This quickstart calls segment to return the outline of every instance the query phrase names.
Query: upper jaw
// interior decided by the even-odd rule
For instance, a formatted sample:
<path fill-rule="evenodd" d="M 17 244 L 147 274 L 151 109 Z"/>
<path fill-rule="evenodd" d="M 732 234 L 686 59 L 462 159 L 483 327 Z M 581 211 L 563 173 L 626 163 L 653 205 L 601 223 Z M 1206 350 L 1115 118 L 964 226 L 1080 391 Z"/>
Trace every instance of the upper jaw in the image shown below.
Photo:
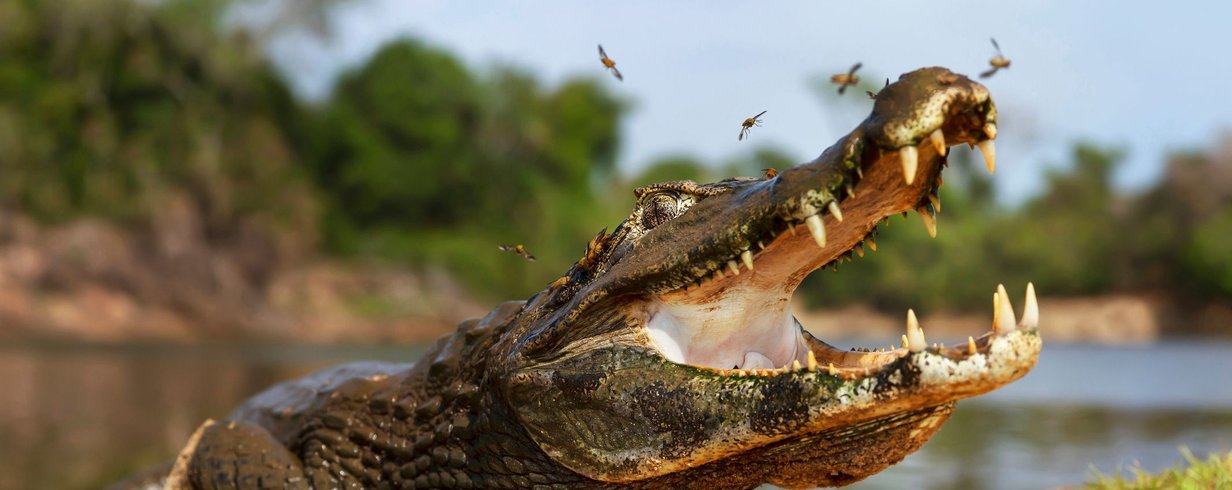
<path fill-rule="evenodd" d="M 920 211 L 931 234 L 935 234 L 936 193 L 949 144 L 976 143 L 989 150 L 985 157 L 996 158 L 990 143 L 995 135 L 995 109 L 984 87 L 942 69 L 925 69 L 907 74 L 881 92 L 872 117 L 816 159 L 734 192 L 705 199 L 683 216 L 644 236 L 651 245 L 638 247 L 648 254 L 689 246 L 690 235 L 679 230 L 718 229 L 685 254 L 662 253 L 655 263 L 669 263 L 679 255 L 690 261 L 662 275 L 649 302 L 647 332 L 653 346 L 672 362 L 715 368 L 750 368 L 748 361 L 756 361 L 756 368 L 789 366 L 792 361 L 807 362 L 799 327 L 788 311 L 793 292 L 809 273 L 839 258 L 864 249 L 882 218 L 908 210 Z M 655 241 L 676 240 L 675 246 Z"/>

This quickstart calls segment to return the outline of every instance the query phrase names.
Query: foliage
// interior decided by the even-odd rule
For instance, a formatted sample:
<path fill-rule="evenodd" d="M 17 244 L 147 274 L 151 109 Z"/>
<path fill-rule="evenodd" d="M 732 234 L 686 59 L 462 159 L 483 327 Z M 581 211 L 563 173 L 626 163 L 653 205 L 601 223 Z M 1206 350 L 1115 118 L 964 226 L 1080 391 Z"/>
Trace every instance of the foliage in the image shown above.
<path fill-rule="evenodd" d="M 606 180 L 614 164 L 622 105 L 593 80 L 570 80 L 553 90 L 542 88 L 531 76 L 504 67 L 481 79 L 446 53 L 410 39 L 385 45 L 368 63 L 343 77 L 306 140 L 313 144 L 309 159 L 314 181 L 329 201 L 325 240 L 334 251 L 351 254 L 373 254 L 425 264 L 442 264 L 483 290 L 529 294 L 543 286 L 580 254 L 580 246 L 598 227 L 599 202 L 591 182 Z M 500 243 L 524 243 L 540 260 L 536 267 L 495 251 Z"/>
<path fill-rule="evenodd" d="M 123 0 L 6 2 L 0 50 L 0 166 L 0 206 L 21 210 L 47 221 L 61 221 L 86 213 L 134 223 L 146 222 L 175 194 L 188 194 L 205 219 L 206 239 L 225 239 L 252 225 L 299 234 L 314 227 L 315 216 L 308 183 L 295 172 L 296 154 L 290 132 L 301 109 L 281 79 L 242 35 L 223 40 L 210 26 L 173 22 L 172 9 L 157 11 Z"/>
<path fill-rule="evenodd" d="M 581 254 L 585 241 L 603 226 L 612 226 L 630 210 L 632 187 L 676 178 L 706 181 L 785 168 L 797 162 L 780 150 L 761 147 L 708 166 L 688 155 L 673 155 L 649 163 L 634 177 L 623 178 L 615 168 L 625 104 L 607 91 L 608 77 L 569 79 L 549 88 L 524 71 L 500 65 L 477 71 L 443 50 L 407 38 L 387 44 L 363 64 L 343 75 L 329 98 L 316 106 L 297 99 L 261 53 L 250 29 L 224 27 L 226 8 L 254 0 L 183 0 L 153 3 L 124 0 L 24 2 L 0 4 L 0 175 L 0 206 L 54 222 L 90 215 L 142 226 L 175 196 L 187 195 L 205 218 L 206 240 L 224 240 L 254 226 L 311 247 L 319 237 L 324 252 L 348 256 L 372 256 L 450 271 L 488 299 L 523 297 L 540 289 Z M 1232 232 L 1232 151 L 1177 155 L 1158 184 L 1136 195 L 1119 191 L 1111 184 L 1123 152 L 1078 143 L 1068 164 L 1049 174 L 1045 191 L 1016 208 L 997 204 L 995 186 L 971 151 L 955 149 L 941 194 L 938 238 L 931 241 L 915 218 L 881 227 L 875 259 L 841 264 L 844 274 L 815 274 L 803 285 L 806 296 L 817 304 L 868 302 L 884 307 L 984 308 L 993 285 L 1035 282 L 1044 293 L 1079 295 L 1132 290 L 1208 300 L 1232 296 L 1232 259 L 1226 239 Z M 320 11 L 338 0 L 315 0 L 286 15 L 319 25 Z M 497 251 L 497 245 L 522 243 L 540 259 L 534 263 Z M 818 93 L 833 94 L 833 86 L 822 85 Z"/>
<path fill-rule="evenodd" d="M 1092 466 L 1090 478 L 1084 487 L 1091 489 L 1125 490 L 1138 489 L 1225 489 L 1232 488 L 1232 453 L 1212 453 L 1204 460 L 1199 460 L 1186 447 L 1180 449 L 1187 466 L 1177 466 L 1152 474 L 1137 464 L 1128 469 L 1129 475 L 1120 470 L 1107 476 Z"/>

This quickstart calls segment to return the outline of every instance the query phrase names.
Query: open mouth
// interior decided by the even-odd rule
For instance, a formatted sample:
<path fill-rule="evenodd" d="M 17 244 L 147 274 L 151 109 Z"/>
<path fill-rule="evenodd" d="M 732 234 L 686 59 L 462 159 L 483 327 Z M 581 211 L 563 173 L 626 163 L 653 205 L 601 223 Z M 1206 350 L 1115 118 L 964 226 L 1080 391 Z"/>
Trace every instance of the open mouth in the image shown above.
<path fill-rule="evenodd" d="M 938 194 L 949 145 L 965 143 L 980 149 L 991 172 L 995 167 L 996 118 L 986 91 L 979 87 L 961 104 L 947 98 L 939 108 L 923 104 L 923 117 L 912 117 L 910 127 L 897 128 L 881 120 L 873 130 L 854 133 L 813 162 L 794 167 L 757 184 L 779 204 L 776 210 L 741 225 L 743 248 L 703 252 L 707 266 L 692 273 L 693 280 L 674 290 L 652 295 L 645 305 L 645 332 L 652 346 L 667 360 L 736 376 L 771 376 L 820 371 L 849 377 L 868 375 L 892 365 L 895 361 L 925 350 L 956 362 L 987 353 L 996 337 L 1038 327 L 1038 309 L 1032 285 L 1028 285 L 1023 317 L 1017 319 L 1004 287 L 997 286 L 991 330 L 958 346 L 929 345 L 913 313 L 909 312 L 900 347 L 886 349 L 841 350 L 811 336 L 790 313 L 792 296 L 803 279 L 815 270 L 875 249 L 876 226 L 891 215 L 918 211 L 930 236 L 936 236 L 936 214 L 941 205 Z M 892 85 L 880 93 L 877 104 L 894 105 L 896 86 Z"/>
<path fill-rule="evenodd" d="M 680 473 L 682 479 L 706 474 L 705 464 L 727 458 L 768 473 L 748 476 L 751 483 L 769 481 L 789 487 L 846 484 L 880 470 L 920 447 L 949 415 L 955 401 L 987 392 L 1025 375 L 1035 365 L 1041 345 L 1034 292 L 1029 286 L 1023 317 L 1017 318 L 1004 287 L 996 290 L 992 330 L 951 347 L 930 344 L 910 311 L 900 346 L 884 350 L 841 350 L 811 336 L 790 313 L 793 294 L 809 273 L 875 248 L 876 226 L 889 216 L 917 210 L 929 234 L 936 235 L 937 194 L 949 145 L 978 145 L 991 170 L 995 161 L 996 109 L 985 87 L 943 68 L 926 68 L 907 73 L 878 93 L 871 116 L 814 160 L 762 178 L 735 178 L 707 184 L 676 180 L 638 188 L 635 210 L 609 235 L 600 232 L 587 248 L 587 255 L 549 289 L 526 304 L 530 327 L 517 339 L 520 355 L 530 363 L 512 376 L 507 392 L 530 436 L 557 461 L 591 478 L 615 483 Z"/>

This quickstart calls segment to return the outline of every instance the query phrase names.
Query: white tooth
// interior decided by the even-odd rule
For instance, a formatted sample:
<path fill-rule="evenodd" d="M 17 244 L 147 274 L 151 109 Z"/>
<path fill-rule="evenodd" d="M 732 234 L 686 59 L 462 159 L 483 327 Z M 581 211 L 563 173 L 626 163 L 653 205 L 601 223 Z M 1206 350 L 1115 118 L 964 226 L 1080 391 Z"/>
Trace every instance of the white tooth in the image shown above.
<path fill-rule="evenodd" d="M 807 354 L 807 358 L 806 365 L 809 371 L 817 371 L 817 361 L 815 355 L 813 351 L 809 350 Z"/>
<path fill-rule="evenodd" d="M 915 315 L 913 310 L 909 309 L 907 316 L 907 347 L 912 352 L 919 352 L 925 349 L 927 345 L 924 334 Z"/>
<path fill-rule="evenodd" d="M 754 269 L 753 256 L 751 251 L 746 250 L 741 253 L 740 257 L 742 261 L 748 270 L 752 271 Z"/>
<path fill-rule="evenodd" d="M 987 139 L 979 142 L 977 145 L 985 160 L 990 174 L 995 173 L 996 159 L 995 145 L 991 139 Z"/>
<path fill-rule="evenodd" d="M 977 347 L 973 338 L 973 337 L 969 336 L 968 341 L 968 351 L 969 355 L 974 355 L 978 352 Z"/>
<path fill-rule="evenodd" d="M 942 131 L 939 127 L 930 134 L 930 139 L 935 149 L 940 156 L 945 156 L 947 153 L 947 145 Z"/>
<path fill-rule="evenodd" d="M 1024 308 L 1024 312 L 1019 325 L 1027 329 L 1033 329 L 1038 327 L 1039 319 L 1039 311 L 1035 291 L 1032 283 L 1028 283 Z"/>
<path fill-rule="evenodd" d="M 838 222 L 843 222 L 843 217 L 837 201 L 830 201 L 828 207 L 830 212 Z"/>
<path fill-rule="evenodd" d="M 1003 285 L 998 285 L 997 294 L 998 302 L 996 311 L 994 314 L 994 330 L 997 334 L 1002 335 L 1012 332 L 1015 328 L 1014 324 L 1016 316 L 1013 311 L 1011 303 L 1005 290 Z"/>
<path fill-rule="evenodd" d="M 825 230 L 819 215 L 815 214 L 808 217 L 805 221 L 808 228 L 818 246 L 824 248 L 826 243 Z"/>
<path fill-rule="evenodd" d="M 934 209 L 937 213 L 941 213 L 941 206 L 939 196 L 931 193 L 927 196 Z"/>
<path fill-rule="evenodd" d="M 937 230 L 937 226 L 935 217 L 931 215 L 926 211 L 919 211 L 921 218 L 925 225 L 930 238 L 936 238 Z"/>
<path fill-rule="evenodd" d="M 998 292 L 994 292 L 992 300 L 994 313 L 993 320 L 993 324 L 994 330 L 998 323 L 998 319 L 1000 300 Z"/>
<path fill-rule="evenodd" d="M 903 334 L 901 338 L 901 347 L 906 349 L 909 345 L 908 339 L 906 334 Z"/>
<path fill-rule="evenodd" d="M 849 183 L 845 185 L 846 191 L 850 198 L 854 198 L 857 196 L 856 195 L 853 188 L 853 186 Z"/>
<path fill-rule="evenodd" d="M 791 366 L 790 370 L 793 371 L 798 371 L 802 369 L 801 363 L 797 360 L 793 360 Z"/>
<path fill-rule="evenodd" d="M 740 369 L 774 369 L 773 363 L 769 358 L 758 352 L 751 351 L 746 353 Z"/>
<path fill-rule="evenodd" d="M 995 139 L 997 136 L 997 128 L 995 123 L 989 122 L 984 126 L 984 131 L 989 139 Z"/>
<path fill-rule="evenodd" d="M 738 264 L 733 260 L 729 260 L 727 263 L 728 268 L 734 276 L 739 276 L 740 272 Z"/>
<path fill-rule="evenodd" d="M 899 154 L 903 170 L 905 181 L 909 186 L 913 183 L 918 166 L 918 153 L 916 147 L 912 146 L 905 146 L 900 149 Z"/>

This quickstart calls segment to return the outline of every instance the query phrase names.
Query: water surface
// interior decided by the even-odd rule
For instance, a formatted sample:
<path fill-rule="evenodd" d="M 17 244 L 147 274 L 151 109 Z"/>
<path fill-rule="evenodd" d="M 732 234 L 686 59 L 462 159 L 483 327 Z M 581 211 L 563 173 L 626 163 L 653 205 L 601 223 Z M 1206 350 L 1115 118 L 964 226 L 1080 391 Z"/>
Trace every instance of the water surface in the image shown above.
<path fill-rule="evenodd" d="M 1181 460 L 1177 447 L 1184 444 L 1201 457 L 1207 451 L 1232 449 L 1232 344 L 1172 343 L 1138 348 L 1046 345 L 1038 367 L 1022 380 L 989 395 L 960 403 L 952 418 L 924 448 L 896 466 L 852 487 L 861 489 L 938 488 L 1047 488 L 1083 482 L 1092 464 L 1106 472 L 1137 461 L 1149 469 L 1161 469 Z M 0 488 L 97 488 L 174 455 L 202 419 L 223 417 L 243 399 L 274 383 L 348 360 L 410 361 L 417 358 L 423 346 L 126 345 L 105 347 L 64 344 L 0 344 Z"/>

